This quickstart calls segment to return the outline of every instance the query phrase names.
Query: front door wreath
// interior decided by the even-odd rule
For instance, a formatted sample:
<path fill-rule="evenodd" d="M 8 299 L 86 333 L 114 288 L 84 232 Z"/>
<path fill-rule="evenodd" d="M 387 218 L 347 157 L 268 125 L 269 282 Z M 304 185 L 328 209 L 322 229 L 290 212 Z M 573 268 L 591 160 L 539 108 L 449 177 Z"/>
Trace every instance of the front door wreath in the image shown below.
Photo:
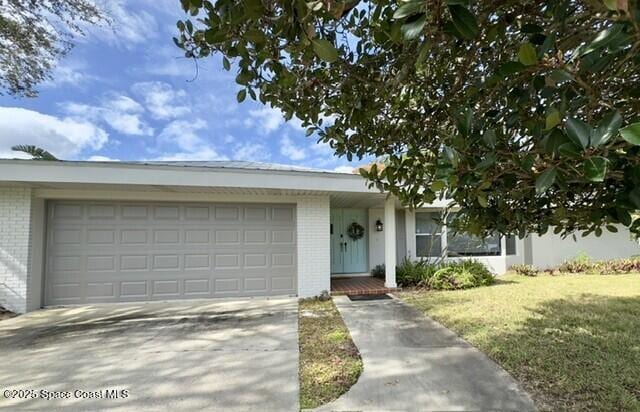
<path fill-rule="evenodd" d="M 354 240 L 358 240 L 362 238 L 364 236 L 365 228 L 357 222 L 353 222 L 348 228 L 347 230 L 347 234 L 350 238 Z"/>

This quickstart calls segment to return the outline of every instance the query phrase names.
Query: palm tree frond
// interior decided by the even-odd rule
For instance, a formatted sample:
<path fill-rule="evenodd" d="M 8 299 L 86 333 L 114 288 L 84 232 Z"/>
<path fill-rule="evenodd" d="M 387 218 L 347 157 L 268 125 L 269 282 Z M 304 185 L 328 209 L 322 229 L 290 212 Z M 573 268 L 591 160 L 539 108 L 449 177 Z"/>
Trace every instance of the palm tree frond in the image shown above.
<path fill-rule="evenodd" d="M 52 154 L 46 150 L 41 148 L 34 145 L 17 145 L 12 147 L 12 150 L 26 153 L 32 156 L 32 160 L 48 160 L 53 161 L 60 160 Z"/>

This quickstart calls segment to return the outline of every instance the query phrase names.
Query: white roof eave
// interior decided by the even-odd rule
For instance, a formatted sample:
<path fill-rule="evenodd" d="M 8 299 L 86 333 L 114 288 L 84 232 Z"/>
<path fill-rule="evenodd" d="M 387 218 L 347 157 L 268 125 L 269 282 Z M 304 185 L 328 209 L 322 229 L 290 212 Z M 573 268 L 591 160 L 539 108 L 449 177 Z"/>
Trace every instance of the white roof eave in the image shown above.
<path fill-rule="evenodd" d="M 380 193 L 376 188 L 368 188 L 365 180 L 358 175 L 324 172 L 289 170 L 238 169 L 230 168 L 192 167 L 145 164 L 133 164 L 114 162 L 69 162 L 18 160 L 0 160 L 0 186 L 2 182 L 21 183 L 49 183 L 129 185 L 153 185 L 176 186 L 275 189 L 333 192 Z"/>

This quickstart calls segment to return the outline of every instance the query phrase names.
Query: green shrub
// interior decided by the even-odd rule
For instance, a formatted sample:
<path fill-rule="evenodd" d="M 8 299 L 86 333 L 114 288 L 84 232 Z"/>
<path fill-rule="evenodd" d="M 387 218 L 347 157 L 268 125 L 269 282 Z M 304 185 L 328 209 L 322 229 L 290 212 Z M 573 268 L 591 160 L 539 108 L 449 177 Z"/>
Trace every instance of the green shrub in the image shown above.
<path fill-rule="evenodd" d="M 614 274 L 621 274 L 635 272 L 640 272 L 640 259 L 637 257 L 598 261 L 594 261 L 585 254 L 579 254 L 576 258 L 566 261 L 558 267 L 558 271 L 562 273 L 570 273 L 574 274 L 579 273 L 588 273 L 605 275 Z"/>
<path fill-rule="evenodd" d="M 440 266 L 440 265 L 428 262 L 429 261 L 412 261 L 406 258 L 402 262 L 396 269 L 396 282 L 400 287 L 419 286 L 426 286 L 428 280 Z"/>
<path fill-rule="evenodd" d="M 450 290 L 457 289 L 456 274 L 461 271 L 456 271 L 456 269 L 450 266 L 445 266 L 435 272 L 433 276 L 428 280 L 428 285 L 431 289 L 442 290 Z"/>
<path fill-rule="evenodd" d="M 462 260 L 449 262 L 435 263 L 424 261 L 412 261 L 408 259 L 404 259 L 402 263 L 396 268 L 396 281 L 400 287 L 426 287 L 439 290 L 462 289 L 480 286 L 490 285 L 495 281 L 494 276 L 484 264 L 475 260 Z"/>
<path fill-rule="evenodd" d="M 461 260 L 459 261 L 449 262 L 438 265 L 430 265 L 428 270 L 423 271 L 429 276 L 425 276 L 422 285 L 437 290 L 443 290 L 464 289 L 482 286 L 486 286 L 494 283 L 495 279 L 493 275 L 485 265 L 478 261 L 472 260 Z"/>
<path fill-rule="evenodd" d="M 386 265 L 382 264 L 374 267 L 371 271 L 371 275 L 374 277 L 384 279 L 386 275 L 386 271 L 385 266 Z"/>
<path fill-rule="evenodd" d="M 558 271 L 562 273 L 577 273 L 588 272 L 593 269 L 593 262 L 591 258 L 585 253 L 580 253 L 575 257 L 571 259 L 565 261 L 558 267 Z"/>
<path fill-rule="evenodd" d="M 595 273 L 603 275 L 614 274 L 621 274 L 633 272 L 640 272 L 640 259 L 633 257 L 635 258 L 617 259 L 597 262 L 593 264 L 591 271 Z"/>
<path fill-rule="evenodd" d="M 525 276 L 536 276 L 539 272 L 539 271 L 536 267 L 532 265 L 522 264 L 518 264 L 516 265 L 512 265 L 509 269 L 520 275 Z"/>

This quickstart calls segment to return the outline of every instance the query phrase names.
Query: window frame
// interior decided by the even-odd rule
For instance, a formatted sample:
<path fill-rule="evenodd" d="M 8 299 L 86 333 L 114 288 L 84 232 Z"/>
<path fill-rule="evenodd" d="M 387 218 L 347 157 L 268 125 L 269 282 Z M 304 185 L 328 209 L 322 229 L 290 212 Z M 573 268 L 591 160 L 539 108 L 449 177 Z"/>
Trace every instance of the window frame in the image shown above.
<path fill-rule="evenodd" d="M 513 254 L 507 253 L 507 236 L 498 236 L 499 249 L 498 253 L 490 253 L 474 254 L 458 256 L 450 256 L 448 247 L 449 239 L 449 231 L 446 223 L 439 226 L 439 231 L 429 233 L 425 232 L 419 233 L 417 232 L 418 228 L 418 215 L 423 213 L 431 215 L 436 214 L 441 214 L 441 210 L 425 209 L 427 210 L 416 210 L 414 213 L 414 228 L 413 233 L 415 245 L 415 250 L 416 258 L 425 259 L 439 258 L 440 257 L 456 259 L 457 258 L 475 258 L 498 257 L 516 256 L 518 253 L 517 239 L 513 235 Z M 424 256 L 419 254 L 417 245 L 419 236 L 432 238 L 438 235 L 440 242 L 440 253 L 437 255 L 430 255 Z"/>
<path fill-rule="evenodd" d="M 446 246 L 446 240 L 443 234 L 443 226 L 439 226 L 440 230 L 439 231 L 418 233 L 417 230 L 418 227 L 417 222 L 417 215 L 421 213 L 428 214 L 428 215 L 439 214 L 439 211 L 426 210 L 422 211 L 415 211 L 415 220 L 414 229 L 416 257 L 426 259 L 442 257 Z M 428 237 L 432 239 L 435 237 L 438 237 L 440 242 L 440 250 L 438 254 L 430 255 L 423 256 L 418 254 L 417 239 L 419 237 Z M 433 239 L 430 243 L 433 244 Z M 443 243 L 445 245 L 443 248 Z"/>

